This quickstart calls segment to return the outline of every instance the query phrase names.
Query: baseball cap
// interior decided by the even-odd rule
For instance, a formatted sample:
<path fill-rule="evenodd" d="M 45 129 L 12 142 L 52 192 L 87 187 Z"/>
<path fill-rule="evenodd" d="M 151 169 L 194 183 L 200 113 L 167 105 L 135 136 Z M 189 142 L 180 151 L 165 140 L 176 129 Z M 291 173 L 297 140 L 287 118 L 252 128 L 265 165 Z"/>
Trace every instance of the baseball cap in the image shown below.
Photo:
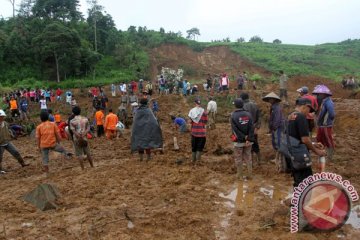
<path fill-rule="evenodd" d="M 304 86 L 302 87 L 298 89 L 297 88 L 297 92 L 307 94 L 309 91 L 308 87 Z"/>
<path fill-rule="evenodd" d="M 6 117 L 6 113 L 2 110 L 0 110 L 0 117 Z"/>
<path fill-rule="evenodd" d="M 300 98 L 296 100 L 296 105 L 298 106 L 305 105 L 309 107 L 310 108 L 310 112 L 315 112 L 315 109 L 313 108 L 311 100 L 306 98 Z"/>

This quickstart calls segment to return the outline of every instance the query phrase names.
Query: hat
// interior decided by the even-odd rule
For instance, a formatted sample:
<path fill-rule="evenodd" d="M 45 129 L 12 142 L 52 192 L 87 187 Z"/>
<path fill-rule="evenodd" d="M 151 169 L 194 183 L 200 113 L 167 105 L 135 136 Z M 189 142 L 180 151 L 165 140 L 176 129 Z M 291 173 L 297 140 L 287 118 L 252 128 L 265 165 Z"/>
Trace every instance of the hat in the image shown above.
<path fill-rule="evenodd" d="M 332 94 L 330 90 L 327 86 L 323 85 L 318 85 L 313 89 L 315 90 L 311 93 L 316 94 L 326 94 L 330 96 L 332 96 Z"/>
<path fill-rule="evenodd" d="M 308 87 L 304 86 L 302 87 L 298 89 L 297 88 L 297 92 L 307 94 L 309 91 Z"/>
<path fill-rule="evenodd" d="M 244 105 L 244 103 L 242 99 L 241 98 L 237 98 L 234 100 L 234 104 L 236 108 L 242 108 Z"/>
<path fill-rule="evenodd" d="M 131 106 L 138 106 L 138 103 L 137 102 L 133 102 L 132 104 L 131 102 Z"/>
<path fill-rule="evenodd" d="M 0 110 L 0 117 L 6 117 L 6 113 L 2 110 Z"/>
<path fill-rule="evenodd" d="M 270 99 L 274 99 L 279 101 L 279 102 L 281 101 L 280 97 L 273 92 L 270 93 L 266 95 L 266 96 L 262 98 L 263 101 L 268 102 L 269 102 Z"/>
<path fill-rule="evenodd" d="M 315 112 L 315 109 L 313 108 L 311 100 L 307 98 L 300 98 L 296 100 L 296 105 L 299 106 L 305 105 L 309 107 L 310 107 L 310 112 Z"/>
<path fill-rule="evenodd" d="M 201 100 L 198 98 L 197 97 L 194 101 L 195 103 L 200 105 L 201 104 Z"/>

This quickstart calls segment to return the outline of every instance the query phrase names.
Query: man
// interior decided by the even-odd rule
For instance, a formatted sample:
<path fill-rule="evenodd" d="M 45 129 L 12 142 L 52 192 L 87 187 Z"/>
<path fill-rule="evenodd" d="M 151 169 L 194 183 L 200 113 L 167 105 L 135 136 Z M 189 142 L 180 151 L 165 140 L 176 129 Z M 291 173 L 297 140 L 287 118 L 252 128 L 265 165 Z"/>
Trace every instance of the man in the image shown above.
<path fill-rule="evenodd" d="M 243 90 L 244 84 L 244 79 L 242 74 L 239 74 L 238 79 L 237 77 L 238 90 Z"/>
<path fill-rule="evenodd" d="M 209 73 L 207 78 L 206 81 L 207 86 L 207 90 L 209 93 L 212 87 L 212 78 L 210 73 Z"/>
<path fill-rule="evenodd" d="M 2 166 L 3 154 L 6 149 L 14 158 L 16 158 L 22 167 L 28 166 L 30 164 L 25 163 L 23 159 L 18 151 L 14 145 L 10 142 L 12 138 L 12 135 L 10 131 L 8 123 L 4 121 L 4 120 L 6 116 L 5 112 L 2 110 L 0 110 L 0 174 L 2 174 L 6 173 Z"/>
<path fill-rule="evenodd" d="M 286 74 L 284 74 L 283 70 L 281 70 L 279 71 L 280 75 L 279 81 L 280 91 L 280 99 L 285 98 L 285 104 L 288 105 L 288 101 L 287 88 L 287 82 L 288 78 Z"/>
<path fill-rule="evenodd" d="M 57 101 L 61 101 L 61 96 L 63 92 L 62 91 L 59 87 L 56 91 L 56 99 Z"/>
<path fill-rule="evenodd" d="M 157 120 L 152 112 L 148 106 L 148 99 L 144 98 L 140 100 L 140 106 L 137 111 L 134 117 L 131 134 L 131 151 L 133 152 L 138 151 L 139 155 L 140 161 L 143 161 L 144 151 L 147 155 L 147 161 L 151 159 L 151 149 L 163 148 L 163 141 L 161 129 L 159 124 Z"/>
<path fill-rule="evenodd" d="M 129 98 L 130 105 L 132 106 L 132 104 L 136 102 L 137 104 L 138 102 L 138 97 L 136 95 L 135 96 L 133 92 L 131 92 Z M 133 111 L 133 108 L 132 109 Z"/>
<path fill-rule="evenodd" d="M 153 92 L 153 86 L 150 80 L 149 80 L 145 86 L 145 91 L 147 95 L 152 96 Z"/>
<path fill-rule="evenodd" d="M 119 120 L 117 116 L 113 113 L 111 108 L 109 109 L 109 113 L 106 117 L 105 120 L 104 129 L 105 127 L 106 138 L 110 140 L 111 140 L 117 136 L 116 128 L 116 124 L 117 124 Z"/>
<path fill-rule="evenodd" d="M 186 120 L 180 117 L 176 117 L 172 115 L 171 114 L 171 119 L 173 123 L 174 128 L 177 130 L 178 129 L 180 133 L 184 133 L 188 131 L 187 130 Z"/>
<path fill-rule="evenodd" d="M 123 103 L 119 106 L 117 113 L 117 114 L 119 121 L 121 121 L 126 127 L 127 121 L 127 110 Z"/>
<path fill-rule="evenodd" d="M 254 152 L 257 157 L 257 164 L 260 165 L 261 159 L 260 150 L 258 142 L 258 133 L 260 129 L 261 125 L 261 114 L 259 109 L 256 103 L 250 101 L 249 98 L 249 94 L 244 92 L 240 94 L 240 98 L 243 100 L 244 104 L 243 109 L 248 112 L 249 112 L 252 118 L 254 129 L 254 135 L 252 147 L 251 151 L 253 154 Z"/>
<path fill-rule="evenodd" d="M 302 143 L 305 144 L 308 149 L 312 151 L 317 155 L 321 157 L 326 155 L 326 153 L 323 149 L 323 145 L 318 143 L 313 144 L 309 136 L 309 130 L 307 121 L 306 116 L 309 112 L 313 112 L 314 110 L 312 106 L 311 100 L 305 98 L 301 98 L 296 101 L 295 111 L 288 116 L 288 134 Z M 309 167 L 302 170 L 296 170 L 292 167 L 292 174 L 294 181 L 293 187 L 298 186 L 304 179 L 312 175 L 312 169 L 310 165 Z M 286 157 L 286 160 L 289 164 L 292 161 Z"/>
<path fill-rule="evenodd" d="M 182 87 L 183 92 L 183 96 L 187 96 L 187 94 L 188 84 L 189 84 L 187 80 L 185 79 L 184 78 L 183 85 L 183 89 Z"/>
<path fill-rule="evenodd" d="M 47 111 L 42 111 L 40 114 L 41 124 L 37 126 L 36 130 L 36 134 L 37 144 L 40 151 L 42 155 L 42 159 L 44 172 L 48 175 L 49 171 L 49 152 L 50 150 L 58 152 L 64 154 L 67 158 L 72 155 L 66 151 L 60 144 L 61 137 L 60 136 L 58 127 L 53 123 L 49 121 L 49 115 Z"/>
<path fill-rule="evenodd" d="M 319 113 L 317 119 L 317 124 L 318 128 L 317 133 L 317 138 L 316 136 L 317 141 L 323 144 L 326 148 L 328 159 L 331 161 L 333 157 L 335 145 L 332 134 L 333 134 L 333 126 L 335 117 L 335 113 L 334 104 L 331 98 L 332 94 L 330 90 L 327 86 L 323 85 L 319 85 L 315 87 L 313 92 L 317 97 L 320 108 Z"/>
<path fill-rule="evenodd" d="M 209 121 L 209 128 L 212 129 L 216 129 L 216 118 L 217 108 L 217 104 L 214 100 L 214 98 L 210 96 L 209 99 L 209 101 L 207 105 L 207 109 Z"/>
<path fill-rule="evenodd" d="M 18 109 L 18 105 L 17 100 L 13 97 L 15 96 L 11 96 L 11 100 L 9 102 L 10 109 L 12 118 L 14 118 L 18 116 L 20 116 L 19 110 Z"/>
<path fill-rule="evenodd" d="M 225 91 L 229 89 L 229 79 L 226 73 L 223 73 L 223 74 L 220 80 L 221 91 Z"/>
<path fill-rule="evenodd" d="M 80 115 L 81 111 L 80 107 L 76 106 L 72 109 L 74 116 L 74 117 L 70 122 L 70 128 L 73 134 L 73 143 L 75 151 L 75 154 L 79 161 L 82 170 L 84 170 L 83 157 L 83 155 L 86 155 L 86 157 L 89 162 L 91 167 L 94 167 L 92 158 L 90 152 L 89 146 L 87 140 L 87 135 L 90 131 L 90 125 L 88 119 L 85 117 Z"/>
<path fill-rule="evenodd" d="M 308 122 L 309 131 L 310 133 L 310 138 L 313 129 L 315 126 L 315 112 L 317 112 L 318 108 L 318 103 L 316 97 L 309 94 L 309 90 L 308 87 L 304 86 L 296 90 L 298 91 L 301 98 L 306 98 L 310 100 L 312 104 L 312 108 L 316 111 L 308 114 L 307 114 L 306 118 Z"/>
<path fill-rule="evenodd" d="M 111 84 L 111 89 L 112 97 L 115 97 L 116 95 L 116 86 L 113 84 Z"/>
<path fill-rule="evenodd" d="M 263 97 L 263 101 L 268 102 L 271 104 L 270 116 L 269 123 L 269 132 L 271 133 L 273 150 L 274 149 L 276 151 L 276 155 L 275 159 L 271 161 L 279 166 L 281 171 L 281 165 L 282 163 L 280 161 L 282 156 L 280 155 L 278 151 L 280 146 L 281 140 L 281 135 L 283 127 L 283 117 L 282 110 L 280 105 L 281 99 L 276 94 L 272 92 L 264 97 Z"/>
<path fill-rule="evenodd" d="M 253 123 L 252 118 L 250 113 L 243 108 L 244 104 L 243 100 L 241 98 L 237 98 L 234 102 L 236 109 L 231 115 L 230 120 L 232 130 L 234 138 L 233 137 L 234 147 L 234 156 L 235 162 L 237 169 L 237 179 L 240 180 L 243 178 L 243 174 L 242 169 L 243 162 L 246 162 L 247 167 L 248 171 L 247 178 L 252 180 L 252 165 L 251 150 L 251 146 L 254 140 L 254 136 Z"/>
<path fill-rule="evenodd" d="M 22 96 L 20 102 L 20 116 L 22 120 L 29 120 L 28 107 L 28 101 L 25 96 Z"/>
<path fill-rule="evenodd" d="M 195 163 L 201 160 L 201 155 L 206 143 L 206 126 L 208 119 L 207 113 L 206 112 L 201 106 L 201 104 L 200 99 L 196 99 L 195 102 L 195 107 L 191 109 L 188 115 L 190 119 L 191 127 L 191 133 L 192 155 L 192 162 Z"/>
<path fill-rule="evenodd" d="M 40 106 L 40 110 L 43 111 L 47 111 L 47 104 L 46 100 L 44 96 L 41 96 L 41 99 L 39 100 Z"/>
<path fill-rule="evenodd" d="M 97 128 L 97 137 L 102 137 L 100 136 L 104 135 L 104 125 L 103 127 L 104 121 L 104 115 L 103 110 L 102 108 L 98 108 L 96 114 L 95 112 L 95 117 Z"/>

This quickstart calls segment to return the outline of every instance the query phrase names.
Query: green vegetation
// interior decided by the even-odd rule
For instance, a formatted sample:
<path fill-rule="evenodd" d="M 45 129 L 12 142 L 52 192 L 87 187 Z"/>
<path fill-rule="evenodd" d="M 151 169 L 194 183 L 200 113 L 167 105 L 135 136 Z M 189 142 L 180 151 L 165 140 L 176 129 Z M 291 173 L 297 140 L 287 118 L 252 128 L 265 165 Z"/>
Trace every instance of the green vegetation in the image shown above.
<path fill-rule="evenodd" d="M 360 40 L 348 40 L 340 43 L 324 44 L 313 46 L 294 45 L 267 43 L 234 43 L 230 45 L 231 49 L 255 64 L 264 68 L 272 72 L 276 73 L 280 70 L 284 70 L 289 75 L 314 75 L 326 77 L 333 79 L 340 80 L 346 75 L 356 75 L 360 77 L 359 73 L 360 65 Z"/>

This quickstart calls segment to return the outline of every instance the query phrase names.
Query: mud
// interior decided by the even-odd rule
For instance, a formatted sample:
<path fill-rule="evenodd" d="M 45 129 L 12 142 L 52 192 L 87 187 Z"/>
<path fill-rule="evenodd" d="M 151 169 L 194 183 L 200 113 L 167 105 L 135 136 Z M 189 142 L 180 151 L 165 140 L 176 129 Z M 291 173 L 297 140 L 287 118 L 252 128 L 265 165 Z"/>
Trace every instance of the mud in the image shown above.
<path fill-rule="evenodd" d="M 284 202 L 291 190 L 292 180 L 290 175 L 276 173 L 275 166 L 269 162 L 274 156 L 265 124 L 261 129 L 259 142 L 261 146 L 263 158 L 262 164 L 254 169 L 255 178 L 251 181 L 241 184 L 236 181 L 232 156 L 223 149 L 233 149 L 230 140 L 230 125 L 226 122 L 217 124 L 216 129 L 209 132 L 205 152 L 200 163 L 194 167 L 190 162 L 191 153 L 189 133 L 179 134 L 172 129 L 169 115 L 170 111 L 186 116 L 192 104 L 181 96 L 162 96 L 158 98 L 160 108 L 159 119 L 162 127 L 165 143 L 163 155 L 157 153 L 150 162 L 139 162 L 136 154 L 132 155 L 129 150 L 130 136 L 129 129 L 125 132 L 124 137 L 110 142 L 103 139 L 92 139 L 90 145 L 96 168 L 90 168 L 87 164 L 84 172 L 76 160 L 65 160 L 55 152 L 50 155 L 51 176 L 47 179 L 41 170 L 41 157 L 32 138 L 24 137 L 13 142 L 31 166 L 23 169 L 16 162 L 6 151 L 4 155 L 4 166 L 11 172 L 0 176 L 0 239 L 294 239 L 360 239 L 359 218 L 359 203 L 355 203 L 349 223 L 337 231 L 326 233 L 301 233 L 294 235 L 289 232 L 289 208 Z M 358 149 L 360 126 L 360 101 L 355 99 L 346 99 L 347 91 L 335 89 L 334 94 L 337 117 L 335 129 L 337 147 L 333 162 L 328 164 L 328 171 L 337 173 L 348 179 L 360 192 L 360 182 Z M 57 185 L 61 194 L 59 209 L 42 212 L 22 200 L 22 196 L 42 182 Z M 259 100 L 266 92 L 277 87 L 270 85 L 258 91 L 250 91 L 250 96 L 257 101 L 266 120 L 269 106 Z M 77 93 L 79 103 L 90 116 L 91 109 L 89 99 Z M 299 78 L 297 83 L 290 84 L 292 90 L 299 86 L 310 84 L 312 79 Z M 54 109 L 59 108 L 65 116 L 70 111 L 69 107 L 61 105 L 53 105 Z M 179 151 L 173 151 L 173 136 L 178 138 Z M 115 108 L 119 103 L 119 98 L 110 98 L 110 106 Z M 73 152 L 71 142 L 65 141 L 61 144 Z M 219 155 L 213 153 L 220 144 L 222 150 Z M 289 91 L 292 103 L 297 93 Z M 224 115 L 231 112 L 231 107 L 224 110 Z M 315 173 L 317 158 L 313 157 Z M 200 93 L 204 99 L 206 94 Z M 284 110 L 291 111 L 291 107 Z"/>

